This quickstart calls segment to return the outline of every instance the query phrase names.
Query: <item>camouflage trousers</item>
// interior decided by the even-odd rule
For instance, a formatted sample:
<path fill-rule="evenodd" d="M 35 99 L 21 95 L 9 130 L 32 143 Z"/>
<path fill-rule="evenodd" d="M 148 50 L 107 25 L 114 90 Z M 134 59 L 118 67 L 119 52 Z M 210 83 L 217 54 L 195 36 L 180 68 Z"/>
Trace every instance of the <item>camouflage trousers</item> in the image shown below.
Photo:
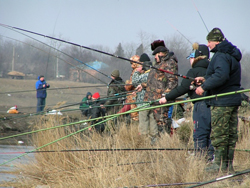
<path fill-rule="evenodd" d="M 211 138 L 212 144 L 216 149 L 217 150 L 234 150 L 236 143 L 238 139 L 237 131 L 238 121 L 238 106 L 228 107 L 221 107 L 211 106 L 211 127 L 212 125 Z"/>
<path fill-rule="evenodd" d="M 162 107 L 160 108 L 155 108 L 153 111 L 155 120 L 156 120 L 158 128 L 159 133 L 162 132 L 167 132 L 169 135 L 171 132 L 172 119 L 167 117 L 169 116 L 168 115 L 169 107 Z"/>

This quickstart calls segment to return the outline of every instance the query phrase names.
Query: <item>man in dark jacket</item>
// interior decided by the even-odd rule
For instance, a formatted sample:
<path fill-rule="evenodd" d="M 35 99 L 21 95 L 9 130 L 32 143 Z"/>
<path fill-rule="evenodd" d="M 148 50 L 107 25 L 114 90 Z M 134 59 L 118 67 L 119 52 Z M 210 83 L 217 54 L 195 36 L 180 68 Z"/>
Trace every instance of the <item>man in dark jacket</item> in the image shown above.
<path fill-rule="evenodd" d="M 109 84 L 107 93 L 107 97 L 109 97 L 112 99 L 108 99 L 105 103 L 104 105 L 112 105 L 122 103 L 122 102 L 119 97 L 119 93 L 125 92 L 125 86 L 124 88 L 125 83 L 124 82 L 120 76 L 120 74 L 119 70 L 113 70 L 111 74 L 111 78 L 112 78 L 111 82 Z M 114 114 L 118 112 L 119 106 L 110 106 L 106 107 L 108 114 Z M 117 98 L 114 97 L 118 96 L 117 97 Z"/>
<path fill-rule="evenodd" d="M 197 77 L 195 81 L 204 83 L 196 89 L 196 94 L 201 95 L 205 92 L 206 95 L 213 95 L 240 90 L 241 82 L 241 68 L 240 61 L 242 56 L 240 50 L 226 39 L 224 37 L 222 32 L 219 28 L 215 28 L 207 34 L 208 46 L 214 54 L 208 67 L 205 77 Z M 238 116 L 238 108 L 241 104 L 241 94 L 234 94 L 232 95 L 228 95 L 221 97 L 212 98 L 207 100 L 207 104 L 211 107 L 211 117 L 212 115 L 211 123 L 212 127 L 211 138 L 212 143 L 215 148 L 215 163 L 206 170 L 214 170 L 218 171 L 220 166 L 221 166 L 222 171 L 234 172 L 233 165 L 234 151 L 238 138 L 237 134 Z"/>
<path fill-rule="evenodd" d="M 213 160 L 214 149 L 211 143 L 210 137 L 211 129 L 211 115 L 210 108 L 206 105 L 204 100 L 194 102 L 193 112 L 193 116 L 194 128 L 193 133 L 194 147 L 197 155 L 198 152 L 204 153 L 209 148 L 208 157 L 208 162 Z M 186 75 L 193 78 L 206 75 L 206 71 L 209 64 L 209 50 L 207 46 L 203 44 L 193 43 L 193 51 L 188 58 L 192 67 L 187 73 Z M 169 100 L 173 100 L 182 95 L 188 93 L 188 95 L 191 99 L 200 98 L 200 96 L 195 93 L 195 89 L 190 88 L 191 84 L 191 80 L 187 79 L 183 79 L 180 86 L 165 94 L 165 97 L 161 98 L 159 102 L 162 104 L 166 103 Z"/>
<path fill-rule="evenodd" d="M 37 112 L 39 112 L 43 111 L 45 106 L 45 102 L 47 95 L 46 89 L 50 87 L 50 85 L 46 83 L 46 82 L 43 75 L 39 76 L 38 77 L 38 81 L 37 81 L 35 86 L 36 88 L 37 94 L 36 92 L 37 102 Z"/>
<path fill-rule="evenodd" d="M 92 101 L 93 101 L 92 105 L 89 109 L 88 118 L 90 118 L 92 119 L 100 117 L 105 116 L 105 109 L 106 108 L 102 107 L 103 103 L 104 102 L 100 101 L 100 95 L 97 91 L 97 93 L 94 93 L 92 97 Z M 105 125 L 106 124 L 103 123 L 99 124 L 93 127 L 98 133 L 102 133 L 105 129 Z M 93 125 L 103 120 L 100 119 L 99 120 L 95 120 L 91 121 L 91 125 Z M 91 130 L 91 129 L 92 128 L 88 129 Z"/>

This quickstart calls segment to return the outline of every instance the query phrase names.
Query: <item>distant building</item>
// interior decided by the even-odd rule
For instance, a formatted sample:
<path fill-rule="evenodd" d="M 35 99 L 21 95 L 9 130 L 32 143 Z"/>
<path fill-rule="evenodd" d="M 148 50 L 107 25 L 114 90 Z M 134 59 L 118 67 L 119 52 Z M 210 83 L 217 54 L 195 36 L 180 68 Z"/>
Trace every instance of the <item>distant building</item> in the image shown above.
<path fill-rule="evenodd" d="M 12 71 L 8 73 L 8 77 L 14 79 L 23 79 L 25 76 L 25 74 L 21 72 L 16 71 Z"/>
<path fill-rule="evenodd" d="M 88 65 L 83 64 L 79 65 L 76 67 L 71 67 L 69 71 L 70 71 L 69 74 L 70 75 L 69 78 L 71 81 L 83 82 L 94 83 L 96 82 L 95 78 L 93 76 L 97 77 L 99 77 L 99 73 L 96 70 L 97 70 L 101 72 L 103 72 L 101 71 L 110 67 L 106 64 L 102 62 L 98 61 L 93 61 L 95 62 L 91 62 L 85 63 Z M 93 69 L 97 69 L 95 70 Z M 90 75 L 88 74 L 92 74 Z M 91 67 L 93 68 L 90 68 Z"/>

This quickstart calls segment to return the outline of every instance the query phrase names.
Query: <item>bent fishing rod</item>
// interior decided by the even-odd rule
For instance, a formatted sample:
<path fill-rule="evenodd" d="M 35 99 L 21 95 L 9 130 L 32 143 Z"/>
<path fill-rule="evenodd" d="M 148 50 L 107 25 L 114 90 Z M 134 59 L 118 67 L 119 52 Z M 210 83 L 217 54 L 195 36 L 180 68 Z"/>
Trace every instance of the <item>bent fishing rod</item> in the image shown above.
<path fill-rule="evenodd" d="M 120 59 L 131 62 L 138 64 L 143 65 L 143 63 L 136 61 L 125 58 L 117 55 L 106 52 L 92 48 L 67 41 L 53 37 L 42 34 L 35 32 L 20 28 L 11 26 L 5 24 L 1 24 L 0 22 L 0 26 L 11 29 L 18 30 L 30 33 L 36 35 L 40 36 L 54 40 L 56 40 L 65 43 L 80 47 L 86 49 L 100 53 Z M 162 72 L 167 72 L 165 73 L 171 74 L 175 76 L 181 77 L 185 79 L 189 79 L 193 81 L 196 79 L 180 74 L 174 72 L 162 69 L 152 66 L 146 66 L 157 70 L 158 70 Z M 91 68 L 93 69 L 104 75 L 105 74 L 97 70 L 92 67 Z M 89 65 L 84 64 L 87 66 Z M 108 77 L 110 78 L 109 75 Z M 51 48 L 53 48 L 52 46 Z"/>
<path fill-rule="evenodd" d="M 102 83 L 106 84 L 108 83 L 106 83 L 102 80 L 94 76 L 83 69 L 69 62 L 68 62 L 61 58 L 56 55 L 52 54 L 31 44 L 26 43 L 22 41 L 19 41 L 19 40 L 8 37 L 1 35 L 0 36 L 2 36 L 8 38 L 12 40 L 14 40 L 22 43 L 32 47 L 45 53 L 49 53 L 48 54 L 53 56 L 70 65 L 76 68 L 77 69 L 82 71 L 89 75 L 98 80 Z M 16 31 L 17 32 L 22 34 L 28 37 L 32 38 L 32 39 L 42 43 L 43 44 L 51 48 L 54 48 L 52 47 L 42 42 L 35 39 L 20 32 Z M 64 52 L 61 52 L 59 49 L 58 51 L 62 53 Z M 80 62 L 80 61 L 81 60 L 77 61 Z M 58 50 L 55 48 L 53 49 L 55 49 Z M 65 54 L 66 56 L 66 53 L 64 53 Z M 82 63 L 84 64 L 83 61 Z M 72 56 L 71 58 L 73 58 Z"/>
<path fill-rule="evenodd" d="M 94 68 L 86 63 L 85 63 L 62 51 L 43 42 L 36 39 L 21 32 L 15 30 L 13 27 L 5 25 L 0 23 L 0 27 L 1 26 L 5 28 L 7 28 L 21 34 L 38 42 L 42 44 L 59 52 L 75 60 L 80 63 L 85 65 L 86 66 L 90 68 L 107 77 L 112 80 L 114 80 L 111 77 L 104 73 Z M 92 76 L 97 79 L 103 83 L 105 82 L 102 81 L 90 74 Z M 73 66 L 79 69 L 80 68 L 74 65 Z M 117 82 L 115 79 L 114 82 Z M 106 85 L 109 86 L 109 84 Z M 85 70 L 84 72 L 86 72 Z"/>

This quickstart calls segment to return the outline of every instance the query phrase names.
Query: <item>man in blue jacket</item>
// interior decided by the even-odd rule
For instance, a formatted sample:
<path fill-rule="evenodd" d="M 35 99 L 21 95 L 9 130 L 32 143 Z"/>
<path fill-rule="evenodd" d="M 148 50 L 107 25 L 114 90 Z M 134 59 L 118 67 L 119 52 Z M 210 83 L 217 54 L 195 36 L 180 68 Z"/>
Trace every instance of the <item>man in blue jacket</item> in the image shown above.
<path fill-rule="evenodd" d="M 207 36 L 208 46 L 214 54 L 208 67 L 205 77 L 197 77 L 195 81 L 203 83 L 196 90 L 196 94 L 201 95 L 205 92 L 205 95 L 213 95 L 240 90 L 241 84 L 241 68 L 240 61 L 242 57 L 240 50 L 226 39 L 219 28 L 214 28 Z M 220 167 L 222 171 L 234 172 L 233 165 L 234 151 L 238 138 L 237 134 L 238 118 L 238 108 L 241 104 L 241 94 L 234 94 L 221 97 L 211 98 L 206 101 L 207 105 L 211 107 L 211 124 L 212 128 L 211 137 L 212 144 L 215 149 L 215 164 L 206 170 L 214 170 L 219 171 Z"/>
<path fill-rule="evenodd" d="M 50 87 L 50 85 L 46 83 L 45 79 L 44 81 L 44 76 L 42 75 L 40 76 L 38 76 L 38 81 L 36 83 L 36 87 L 37 95 L 36 93 L 37 101 L 37 112 L 40 112 L 44 110 L 45 104 L 45 100 L 47 96 L 47 94 L 46 89 Z"/>

